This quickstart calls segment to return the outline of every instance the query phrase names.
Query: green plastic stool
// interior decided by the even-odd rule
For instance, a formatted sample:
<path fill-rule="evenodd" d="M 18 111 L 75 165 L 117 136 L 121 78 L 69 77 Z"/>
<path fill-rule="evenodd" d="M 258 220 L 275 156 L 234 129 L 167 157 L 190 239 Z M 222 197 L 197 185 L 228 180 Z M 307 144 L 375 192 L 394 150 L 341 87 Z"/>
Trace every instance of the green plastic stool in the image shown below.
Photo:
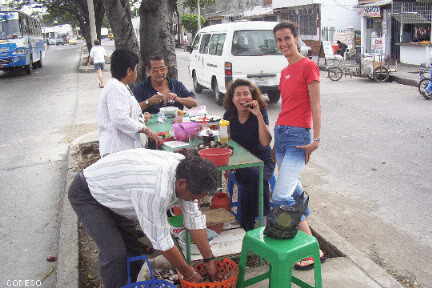
<path fill-rule="evenodd" d="M 186 261 L 189 265 L 192 261 L 191 260 L 191 237 L 188 230 L 187 232 L 186 230 L 186 240 L 185 238 L 186 246 Z M 179 216 L 174 216 L 168 217 L 168 221 L 171 226 L 176 227 L 182 227 L 183 225 L 183 215 L 177 215 Z"/>
<path fill-rule="evenodd" d="M 260 227 L 247 232 L 243 240 L 242 248 L 239 266 L 239 274 L 237 288 L 243 288 L 254 284 L 269 278 L 270 288 L 290 288 L 292 283 L 304 288 L 322 288 L 321 266 L 320 259 L 320 251 L 318 242 L 316 238 L 301 231 L 298 231 L 297 235 L 292 239 L 283 240 L 279 239 L 275 239 L 264 236 L 263 232 L 265 227 Z M 292 270 L 295 263 L 306 257 L 314 257 L 314 274 L 315 286 L 312 286 L 296 277 L 292 276 Z M 260 257 L 265 259 L 270 265 L 269 271 L 265 273 L 247 280 L 245 280 L 245 271 L 248 252 L 252 252 Z"/>

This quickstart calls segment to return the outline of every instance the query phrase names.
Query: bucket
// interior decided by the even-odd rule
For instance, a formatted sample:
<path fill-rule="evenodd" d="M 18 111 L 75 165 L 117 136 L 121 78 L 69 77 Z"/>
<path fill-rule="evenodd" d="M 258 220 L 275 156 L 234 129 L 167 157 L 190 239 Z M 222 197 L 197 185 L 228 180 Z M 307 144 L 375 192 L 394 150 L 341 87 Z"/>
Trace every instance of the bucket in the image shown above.
<path fill-rule="evenodd" d="M 224 280 L 212 282 L 203 282 L 195 283 L 187 281 L 183 279 L 180 279 L 180 283 L 182 288 L 235 288 L 237 283 L 238 273 L 238 265 L 230 259 L 226 258 L 222 260 L 216 260 L 216 265 L 218 274 L 226 276 Z M 205 263 L 201 263 L 193 267 L 199 273 L 200 273 L 203 278 L 207 277 L 206 265 Z"/>
<path fill-rule="evenodd" d="M 198 152 L 201 158 L 208 160 L 214 164 L 216 166 L 224 166 L 228 165 L 230 156 L 231 156 L 233 152 L 230 148 L 207 148 L 205 149 L 199 150 Z"/>

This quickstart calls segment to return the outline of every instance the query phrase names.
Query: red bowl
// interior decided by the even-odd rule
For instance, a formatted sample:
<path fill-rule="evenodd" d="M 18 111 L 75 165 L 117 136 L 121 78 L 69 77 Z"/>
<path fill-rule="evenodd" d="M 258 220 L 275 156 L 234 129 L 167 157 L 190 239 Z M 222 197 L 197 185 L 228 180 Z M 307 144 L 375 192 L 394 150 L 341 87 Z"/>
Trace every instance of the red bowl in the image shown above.
<path fill-rule="evenodd" d="M 208 160 L 214 164 L 216 166 L 223 166 L 228 165 L 230 156 L 231 156 L 233 152 L 232 149 L 228 148 L 207 148 L 199 151 L 198 152 L 201 158 Z"/>

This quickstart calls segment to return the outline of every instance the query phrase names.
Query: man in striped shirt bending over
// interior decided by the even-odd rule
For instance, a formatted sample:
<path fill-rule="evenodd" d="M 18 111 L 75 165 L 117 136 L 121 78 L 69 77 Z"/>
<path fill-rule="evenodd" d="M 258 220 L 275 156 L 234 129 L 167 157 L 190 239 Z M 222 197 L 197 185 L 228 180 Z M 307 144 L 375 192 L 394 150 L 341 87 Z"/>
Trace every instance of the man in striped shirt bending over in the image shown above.
<path fill-rule="evenodd" d="M 178 201 L 183 211 L 185 227 L 191 232 L 192 239 L 197 245 L 207 265 L 208 272 L 212 278 L 216 277 L 216 268 L 213 255 L 208 242 L 205 217 L 199 209 L 198 203 L 194 200 L 215 192 L 217 186 L 215 165 L 198 157 L 196 152 L 186 151 L 182 154 L 139 148 L 110 154 L 77 174 L 70 186 L 68 196 L 72 206 L 89 235 L 94 239 L 99 249 L 100 270 L 104 288 L 119 288 L 127 283 L 127 257 L 142 255 L 142 246 L 137 240 L 135 229 L 137 220 L 155 250 L 160 250 L 173 266 L 178 269 L 185 279 L 198 283 L 202 278 L 184 259 L 172 240 L 166 212 L 168 208 Z M 138 264 L 131 270 L 135 280 L 140 268 Z"/>

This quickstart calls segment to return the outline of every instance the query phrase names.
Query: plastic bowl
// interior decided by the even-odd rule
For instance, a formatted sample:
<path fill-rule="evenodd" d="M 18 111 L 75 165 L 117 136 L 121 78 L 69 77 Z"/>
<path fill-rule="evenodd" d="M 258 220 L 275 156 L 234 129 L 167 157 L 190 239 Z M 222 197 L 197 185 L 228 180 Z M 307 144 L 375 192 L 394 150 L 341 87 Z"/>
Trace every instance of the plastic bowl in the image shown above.
<path fill-rule="evenodd" d="M 176 115 L 178 108 L 179 107 L 172 106 L 168 106 L 166 107 L 162 107 L 160 108 L 160 112 L 164 113 L 167 116 L 176 116 Z"/>
<path fill-rule="evenodd" d="M 216 166 L 223 166 L 228 165 L 229 161 L 229 159 L 233 153 L 232 149 L 228 148 L 207 148 L 199 151 L 198 152 L 201 158 L 208 160 L 211 162 Z"/>

